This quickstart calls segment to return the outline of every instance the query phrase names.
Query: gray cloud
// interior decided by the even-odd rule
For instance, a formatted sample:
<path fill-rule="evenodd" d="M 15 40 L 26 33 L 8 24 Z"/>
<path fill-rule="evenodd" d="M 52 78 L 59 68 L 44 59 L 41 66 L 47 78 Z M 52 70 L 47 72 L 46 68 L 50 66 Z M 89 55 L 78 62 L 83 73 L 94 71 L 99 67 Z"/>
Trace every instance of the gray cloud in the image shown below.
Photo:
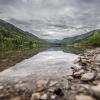
<path fill-rule="evenodd" d="M 71 36 L 79 34 L 82 34 L 89 31 L 93 30 L 97 28 L 100 28 L 100 10 L 99 12 L 100 6 L 100 0 L 0 0 L 0 18 L 6 20 L 27 31 L 31 32 L 36 35 L 42 38 L 47 39 L 61 39 L 65 37 Z"/>

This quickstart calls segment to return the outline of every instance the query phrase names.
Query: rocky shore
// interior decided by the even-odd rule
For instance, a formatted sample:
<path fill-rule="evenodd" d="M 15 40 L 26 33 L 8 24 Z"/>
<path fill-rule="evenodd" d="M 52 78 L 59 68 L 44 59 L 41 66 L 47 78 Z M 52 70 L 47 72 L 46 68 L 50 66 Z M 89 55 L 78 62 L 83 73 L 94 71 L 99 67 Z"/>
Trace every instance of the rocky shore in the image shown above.
<path fill-rule="evenodd" d="M 100 48 L 95 48 L 97 49 L 93 49 L 85 51 L 84 54 L 80 55 L 80 57 L 75 61 L 75 65 L 76 63 L 80 65 L 81 66 L 72 66 L 70 70 L 69 68 L 69 74 L 64 75 L 60 80 L 38 80 L 34 85 L 34 89 L 32 86 L 31 89 L 23 87 L 24 88 L 17 88 L 20 86 L 17 86 L 9 84 L 1 84 L 0 82 L 0 100 L 100 100 Z M 20 84 L 23 85 L 24 83 Z"/>

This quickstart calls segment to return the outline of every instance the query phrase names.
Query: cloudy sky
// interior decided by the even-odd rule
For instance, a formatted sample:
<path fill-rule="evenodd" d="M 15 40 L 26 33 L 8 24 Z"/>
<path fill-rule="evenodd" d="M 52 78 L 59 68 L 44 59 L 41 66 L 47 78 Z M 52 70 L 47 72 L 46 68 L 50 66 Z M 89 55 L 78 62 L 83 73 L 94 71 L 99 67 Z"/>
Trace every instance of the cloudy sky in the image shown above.
<path fill-rule="evenodd" d="M 100 0 L 0 0 L 0 18 L 9 22 L 26 31 L 28 31 L 44 39 L 62 39 L 66 37 L 72 36 L 85 33 L 92 30 L 96 29 L 100 29 Z"/>

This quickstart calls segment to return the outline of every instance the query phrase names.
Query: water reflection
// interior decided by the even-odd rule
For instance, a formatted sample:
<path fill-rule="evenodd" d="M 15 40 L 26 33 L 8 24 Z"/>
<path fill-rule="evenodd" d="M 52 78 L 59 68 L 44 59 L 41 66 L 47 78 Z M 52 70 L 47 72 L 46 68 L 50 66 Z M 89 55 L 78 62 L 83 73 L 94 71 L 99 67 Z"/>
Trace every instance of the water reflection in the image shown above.
<path fill-rule="evenodd" d="M 66 70 L 70 67 L 74 65 L 74 60 L 78 58 L 78 55 L 73 53 L 68 53 L 63 50 L 64 49 L 58 48 L 51 48 L 46 50 L 42 52 L 41 52 L 34 56 L 21 62 L 10 68 L 0 73 L 0 76 L 5 76 L 7 78 L 25 78 L 29 77 L 33 78 L 48 77 L 59 77 L 63 76 L 66 72 Z"/>
<path fill-rule="evenodd" d="M 17 49 L 19 48 L 12 50 L 0 50 L 0 71 L 2 71 L 10 67 L 15 65 L 15 64 L 20 62 L 25 59 L 33 56 L 34 55 L 35 55 L 41 51 L 45 49 L 46 48 L 41 48 L 27 49 Z"/>

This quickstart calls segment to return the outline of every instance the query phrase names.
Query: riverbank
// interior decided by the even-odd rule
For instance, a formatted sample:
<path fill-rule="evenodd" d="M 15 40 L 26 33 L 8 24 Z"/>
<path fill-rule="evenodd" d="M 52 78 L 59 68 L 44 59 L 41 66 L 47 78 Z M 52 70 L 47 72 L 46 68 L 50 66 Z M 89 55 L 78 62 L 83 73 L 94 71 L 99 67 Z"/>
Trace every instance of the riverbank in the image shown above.
<path fill-rule="evenodd" d="M 96 48 L 96 49 L 87 50 L 84 54 L 80 55 L 79 59 L 75 60 L 75 64 L 80 64 L 77 66 L 73 66 L 68 70 L 68 74 L 66 71 L 66 75 L 65 75 L 60 79 L 53 80 L 53 79 L 38 80 L 34 83 L 30 82 L 30 84 L 25 81 L 19 81 L 19 83 L 12 84 L 7 82 L 10 80 L 6 80 L 8 81 L 4 83 L 0 82 L 0 100 L 100 100 L 100 64 L 100 48 Z M 7 83 L 9 84 L 6 84 Z"/>

